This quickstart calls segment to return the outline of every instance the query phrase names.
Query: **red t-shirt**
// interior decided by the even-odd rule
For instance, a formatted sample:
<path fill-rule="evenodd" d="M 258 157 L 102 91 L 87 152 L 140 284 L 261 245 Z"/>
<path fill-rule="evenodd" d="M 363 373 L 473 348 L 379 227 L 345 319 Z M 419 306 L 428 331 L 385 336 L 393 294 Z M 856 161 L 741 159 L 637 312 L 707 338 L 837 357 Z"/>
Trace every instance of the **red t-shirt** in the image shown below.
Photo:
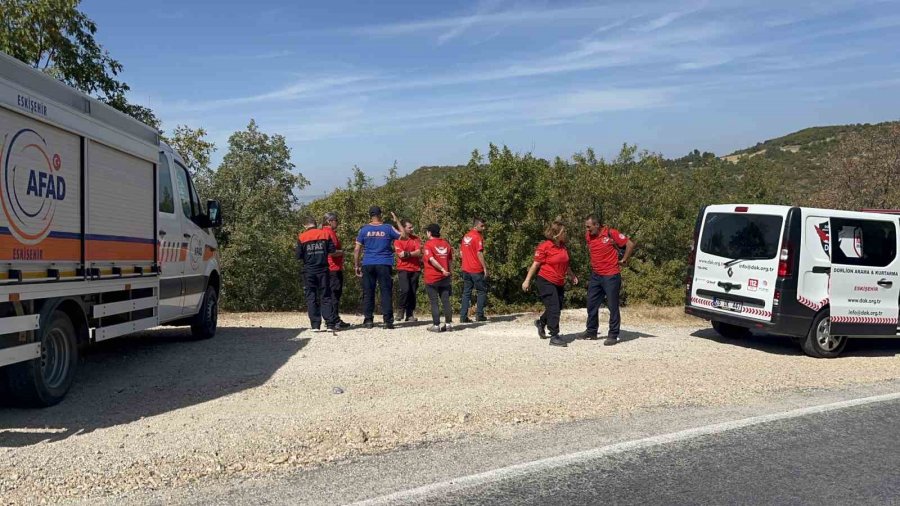
<path fill-rule="evenodd" d="M 394 245 L 397 255 L 397 270 L 415 272 L 420 271 L 422 266 L 421 257 L 412 257 L 400 258 L 399 254 L 402 252 L 413 252 L 417 250 L 421 247 L 421 241 L 416 235 L 410 235 L 405 239 L 398 239 L 394 241 Z"/>
<path fill-rule="evenodd" d="M 426 241 L 424 248 L 424 254 L 423 258 L 424 264 L 424 279 L 426 284 L 432 284 L 445 279 L 441 271 L 433 266 L 429 259 L 434 258 L 443 268 L 449 272 L 452 259 L 452 250 L 450 245 L 444 238 L 433 238 Z"/>
<path fill-rule="evenodd" d="M 480 233 L 476 230 L 472 229 L 464 236 L 460 244 L 462 264 L 462 271 L 467 273 L 474 274 L 483 273 L 484 269 L 478 257 L 477 253 L 483 251 L 483 239 Z"/>
<path fill-rule="evenodd" d="M 328 259 L 329 271 L 333 272 L 342 270 L 344 257 L 342 256 L 329 256 Z M 329 226 L 323 226 L 322 229 L 328 233 L 337 250 L 341 250 L 341 243 L 333 229 Z"/>
<path fill-rule="evenodd" d="M 623 248 L 627 243 L 628 237 L 615 229 L 607 228 L 602 228 L 596 236 L 591 236 L 589 231 L 586 234 L 586 240 L 590 256 L 592 271 L 597 274 L 603 276 L 608 276 L 620 273 L 618 253 L 616 246 Z"/>
<path fill-rule="evenodd" d="M 569 255 L 567 249 L 564 244 L 556 245 L 553 241 L 547 240 L 538 245 L 535 251 L 534 257 L 534 261 L 541 263 L 541 265 L 538 275 L 549 282 L 559 286 L 565 285 L 565 277 L 569 267 Z"/>

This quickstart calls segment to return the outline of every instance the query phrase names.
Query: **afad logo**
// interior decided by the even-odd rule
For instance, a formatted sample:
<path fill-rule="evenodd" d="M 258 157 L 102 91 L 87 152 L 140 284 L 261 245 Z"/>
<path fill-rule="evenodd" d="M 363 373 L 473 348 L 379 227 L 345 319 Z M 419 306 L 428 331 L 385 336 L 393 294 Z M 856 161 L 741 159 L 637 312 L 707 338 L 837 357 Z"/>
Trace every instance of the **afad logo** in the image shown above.
<path fill-rule="evenodd" d="M 8 134 L 4 139 L 5 151 L 0 148 L 2 159 L 2 188 L 0 188 L 0 203 L 12 234 L 20 242 L 27 245 L 36 245 L 45 239 L 50 232 L 57 207 L 66 198 L 66 181 L 59 173 L 63 163 L 59 154 L 50 154 L 46 140 L 32 129 L 22 129 L 9 138 Z"/>

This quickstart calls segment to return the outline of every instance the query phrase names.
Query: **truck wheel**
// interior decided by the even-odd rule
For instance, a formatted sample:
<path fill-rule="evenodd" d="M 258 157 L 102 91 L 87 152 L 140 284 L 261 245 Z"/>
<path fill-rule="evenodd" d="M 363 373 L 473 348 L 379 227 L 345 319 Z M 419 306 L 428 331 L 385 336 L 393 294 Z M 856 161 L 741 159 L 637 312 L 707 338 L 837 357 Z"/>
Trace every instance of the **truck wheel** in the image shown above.
<path fill-rule="evenodd" d="M 214 287 L 209 286 L 206 291 L 200 311 L 195 317 L 191 325 L 192 336 L 199 340 L 212 338 L 215 334 L 217 327 L 218 305 L 218 296 L 217 291 Z"/>
<path fill-rule="evenodd" d="M 806 338 L 801 345 L 802 350 L 809 356 L 817 358 L 834 358 L 840 355 L 846 346 L 848 339 L 844 336 L 832 336 L 830 330 L 830 316 L 828 311 L 822 311 L 815 318 L 808 334 Z"/>
<path fill-rule="evenodd" d="M 10 394 L 20 404 L 31 407 L 45 407 L 57 404 L 64 398 L 74 380 L 78 362 L 78 348 L 75 328 L 67 315 L 61 311 L 54 311 L 49 317 L 47 325 L 41 329 L 41 357 L 32 360 L 8 366 L 7 376 Z"/>
<path fill-rule="evenodd" d="M 751 335 L 750 329 L 722 322 L 713 321 L 712 324 L 714 330 L 721 336 L 728 339 L 740 339 L 748 337 Z"/>

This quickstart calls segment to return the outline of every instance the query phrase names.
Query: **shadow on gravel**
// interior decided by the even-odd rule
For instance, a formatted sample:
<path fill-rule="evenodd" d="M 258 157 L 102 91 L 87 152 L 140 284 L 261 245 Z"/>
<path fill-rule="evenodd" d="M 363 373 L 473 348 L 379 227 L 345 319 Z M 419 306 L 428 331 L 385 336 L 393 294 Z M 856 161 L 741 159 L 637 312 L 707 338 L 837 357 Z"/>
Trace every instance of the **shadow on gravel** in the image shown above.
<path fill-rule="evenodd" d="M 692 337 L 698 337 L 724 344 L 754 349 L 780 355 L 803 355 L 799 345 L 793 341 L 790 337 L 759 333 L 755 333 L 750 337 L 742 339 L 728 339 L 720 336 L 713 329 L 705 329 L 692 333 Z M 838 358 L 854 356 L 861 357 L 891 357 L 900 355 L 900 339 L 889 338 L 879 339 L 864 339 L 850 339 L 844 351 Z"/>
<path fill-rule="evenodd" d="M 624 343 L 642 338 L 653 338 L 657 336 L 640 332 L 637 332 L 621 330 L 619 336 L 619 340 L 616 346 L 621 345 Z M 570 334 L 562 335 L 560 338 L 568 344 L 570 344 L 576 341 L 584 341 L 590 343 L 596 343 L 601 345 L 605 339 L 605 336 L 601 335 L 596 339 L 582 339 L 578 338 L 579 333 Z"/>
<path fill-rule="evenodd" d="M 717 332 L 710 328 L 696 331 L 691 336 L 709 340 L 719 343 L 734 346 L 754 349 L 778 355 L 797 355 L 802 353 L 798 345 L 793 342 L 790 337 L 765 334 L 754 334 L 750 337 L 739 339 L 730 339 L 720 336 Z"/>
<path fill-rule="evenodd" d="M 0 406 L 0 447 L 21 447 L 61 440 L 76 434 L 82 434 L 199 404 L 258 386 L 264 383 L 293 356 L 309 343 L 310 339 L 298 337 L 305 329 L 220 327 L 215 337 L 205 341 L 190 341 L 190 329 L 176 328 L 155 330 L 101 343 L 88 348 L 82 358 L 74 385 L 64 401 L 58 405 L 43 409 L 19 409 Z"/>

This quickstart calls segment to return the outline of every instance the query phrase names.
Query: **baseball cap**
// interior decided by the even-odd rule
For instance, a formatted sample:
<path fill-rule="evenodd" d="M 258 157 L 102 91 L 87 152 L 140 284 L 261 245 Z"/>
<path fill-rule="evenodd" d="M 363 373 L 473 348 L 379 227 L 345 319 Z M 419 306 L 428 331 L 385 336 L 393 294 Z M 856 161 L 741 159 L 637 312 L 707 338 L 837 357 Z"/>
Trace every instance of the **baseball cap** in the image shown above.
<path fill-rule="evenodd" d="M 369 210 L 369 215 L 372 216 L 380 216 L 382 215 L 382 211 L 380 207 L 378 206 L 371 206 Z"/>

